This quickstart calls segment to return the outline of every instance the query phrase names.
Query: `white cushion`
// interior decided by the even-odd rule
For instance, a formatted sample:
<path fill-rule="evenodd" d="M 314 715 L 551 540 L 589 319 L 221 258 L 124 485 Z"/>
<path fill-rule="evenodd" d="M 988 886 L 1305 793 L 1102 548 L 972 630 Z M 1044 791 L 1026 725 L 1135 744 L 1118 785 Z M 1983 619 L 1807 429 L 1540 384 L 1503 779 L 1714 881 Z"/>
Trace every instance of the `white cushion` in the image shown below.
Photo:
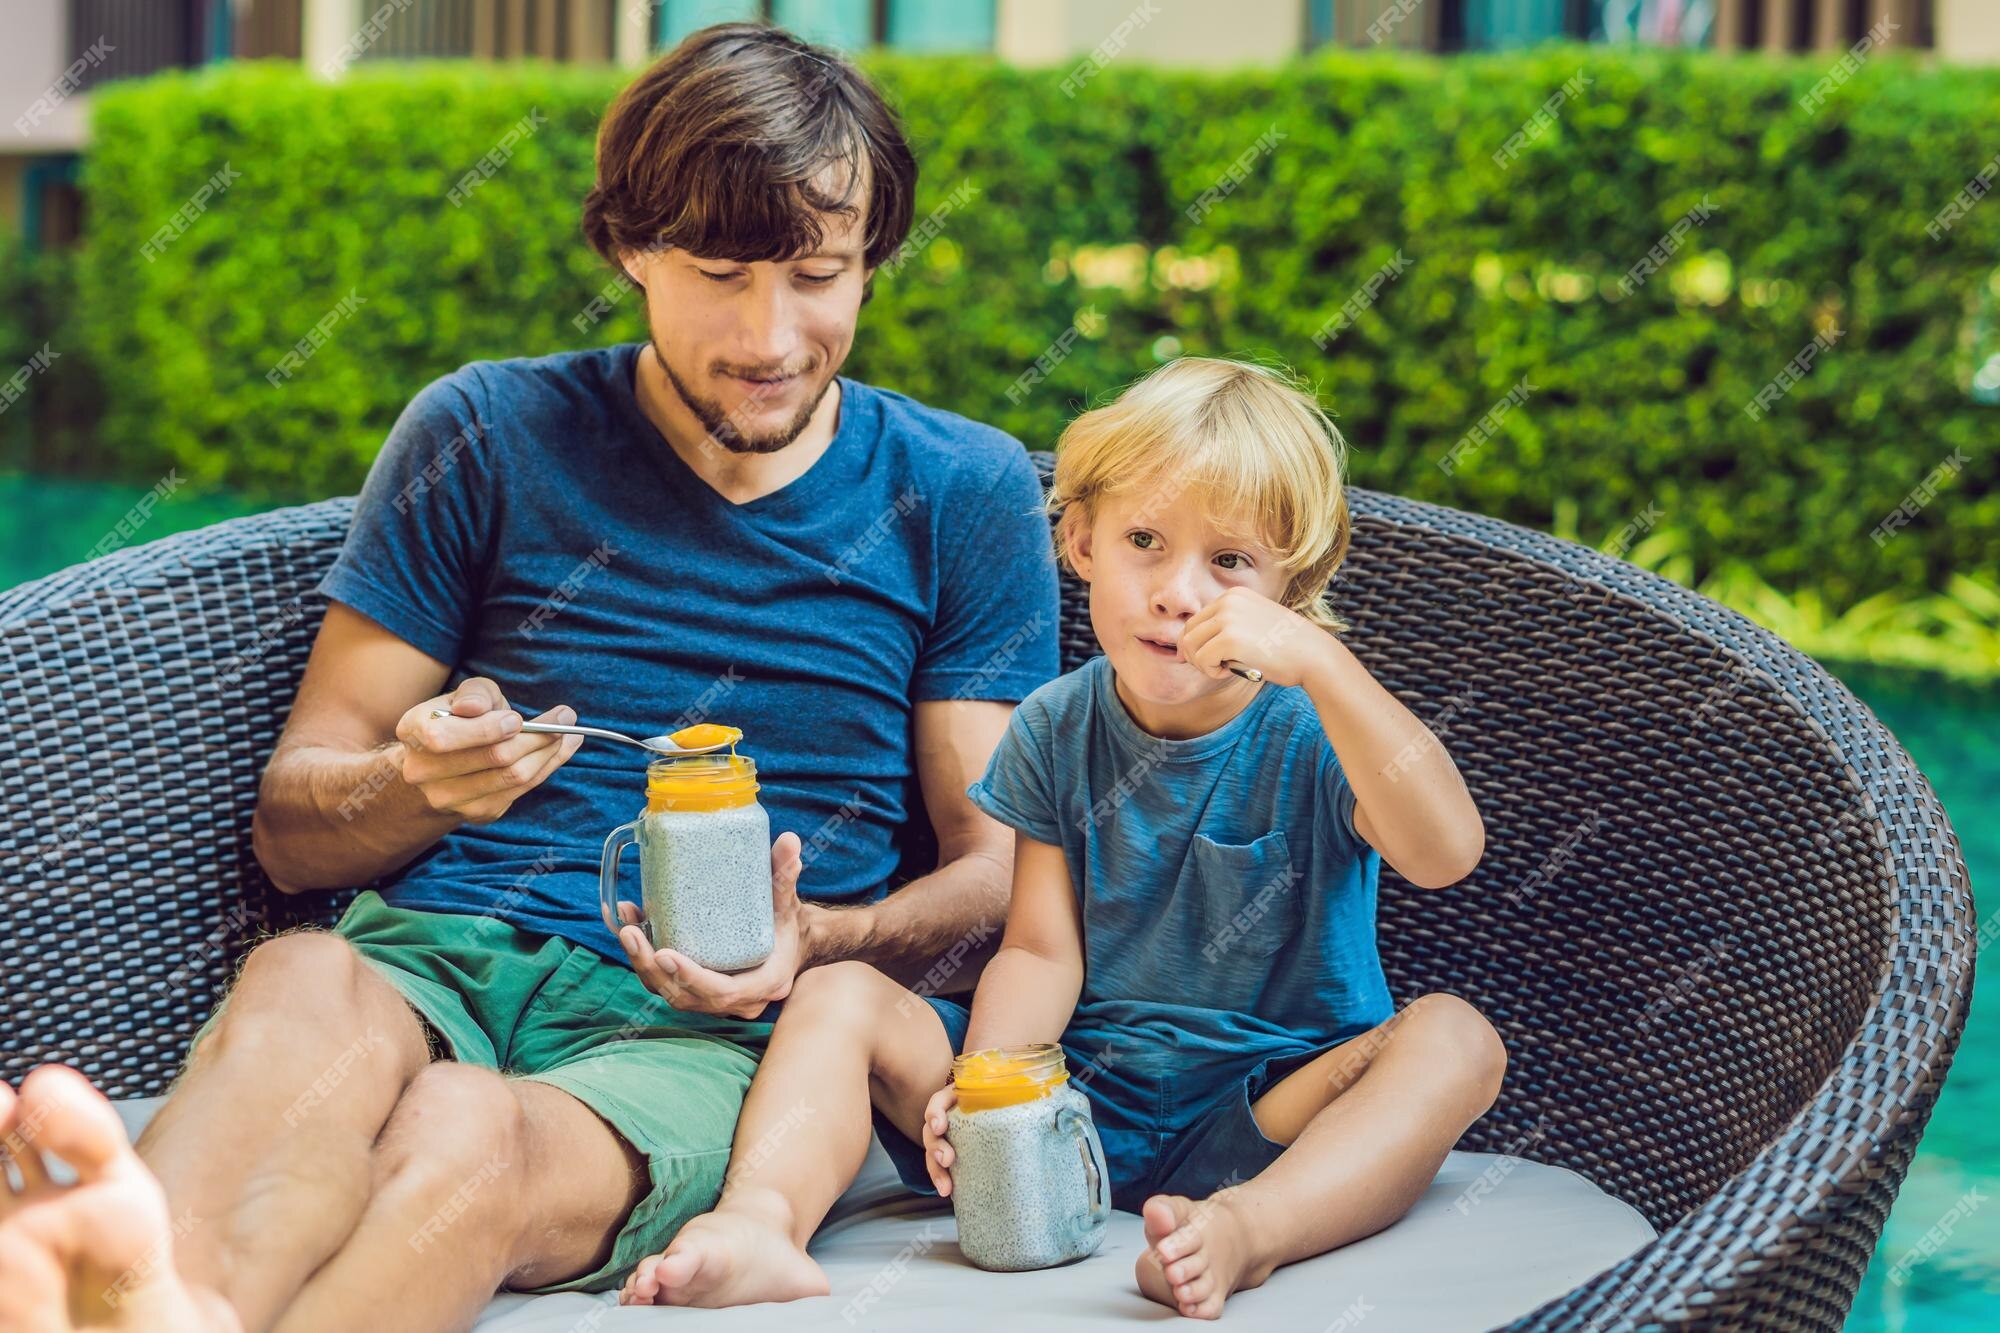
<path fill-rule="evenodd" d="M 1226 1316 L 1243 1328 L 1329 1331 L 1365 1325 L 1366 1333 L 1429 1333 L 1489 1329 L 1519 1317 L 1638 1250 L 1656 1237 L 1639 1213 L 1566 1169 L 1501 1155 L 1452 1152 L 1426 1194 L 1397 1225 L 1332 1253 L 1281 1269 L 1262 1288 L 1230 1298 Z M 801 1329 L 936 1330 L 1004 1325 L 1047 1333 L 1172 1316 L 1137 1292 L 1132 1268 L 1145 1243 L 1139 1216 L 1116 1211 L 1100 1251 L 1062 1269 L 1012 1274 L 986 1273 L 961 1259 L 949 1207 L 905 1191 L 880 1143 L 873 1143 L 861 1171 L 809 1248 L 832 1282 L 832 1295 L 786 1304 L 708 1311 L 616 1307 L 614 1295 L 498 1295 L 475 1325 L 481 1333 L 579 1333 L 626 1329 Z M 162 1098 L 117 1103 L 135 1137 Z"/>

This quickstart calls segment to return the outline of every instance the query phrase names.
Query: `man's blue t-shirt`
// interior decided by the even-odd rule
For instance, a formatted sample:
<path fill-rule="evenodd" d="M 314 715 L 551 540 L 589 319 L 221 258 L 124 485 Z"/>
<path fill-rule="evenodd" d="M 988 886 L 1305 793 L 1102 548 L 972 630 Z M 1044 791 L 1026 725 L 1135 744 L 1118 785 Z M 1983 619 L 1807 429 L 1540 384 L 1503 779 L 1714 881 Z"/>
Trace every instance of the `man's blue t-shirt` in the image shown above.
<path fill-rule="evenodd" d="M 836 436 L 808 472 L 773 493 L 740 505 L 725 500 L 683 462 L 639 408 L 633 381 L 640 343 L 538 358 L 469 364 L 424 388 L 402 413 L 363 486 L 346 546 L 318 588 L 464 676 L 491 677 L 524 717 L 565 702 L 583 723 L 649 737 L 704 719 L 742 727 L 774 833 L 793 830 L 804 843 L 799 893 L 806 900 L 857 904 L 882 897 L 899 866 L 907 822 L 922 801 L 912 742 L 914 703 L 933 700 L 1019 700 L 1057 673 L 1057 581 L 1040 485 L 1022 445 L 1002 432 L 843 377 Z M 644 809 L 646 755 L 615 743 L 586 740 L 568 762 L 492 824 L 461 826 L 407 866 L 383 895 L 395 907 L 494 915 L 521 928 L 574 941 L 625 961 L 598 908 L 598 864 L 605 834 Z M 638 899 L 636 857 L 625 857 L 621 897 Z"/>
<path fill-rule="evenodd" d="M 1117 696 L 1109 660 L 1100 656 L 1030 694 L 1017 709 L 985 775 L 968 790 L 974 802 L 1001 822 L 1062 850 L 1083 912 L 1085 974 L 1078 1009 L 1061 1039 L 1076 1063 L 1069 1072 L 1090 1094 L 1108 1153 L 1138 1160 L 1269 1061 L 1301 1056 L 1369 1030 L 1394 1012 L 1376 948 L 1375 915 L 1380 857 L 1353 829 L 1354 794 L 1305 690 L 1265 684 L 1237 717 L 1202 737 L 1164 741 L 1142 730 Z"/>

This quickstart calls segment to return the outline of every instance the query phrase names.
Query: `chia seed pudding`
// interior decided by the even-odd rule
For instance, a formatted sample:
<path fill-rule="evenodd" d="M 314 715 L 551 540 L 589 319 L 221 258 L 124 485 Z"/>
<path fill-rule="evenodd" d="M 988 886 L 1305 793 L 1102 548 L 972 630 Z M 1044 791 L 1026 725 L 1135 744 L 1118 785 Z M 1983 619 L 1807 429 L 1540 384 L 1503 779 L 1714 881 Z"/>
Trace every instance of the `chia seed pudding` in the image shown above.
<path fill-rule="evenodd" d="M 718 971 L 742 971 L 767 960 L 775 945 L 769 817 L 756 799 L 755 763 L 733 752 L 656 760 L 647 768 L 648 809 L 635 820 L 612 831 L 605 844 L 600 886 L 606 923 L 616 932 L 619 853 L 634 841 L 640 849 L 642 906 L 655 948 L 673 948 L 701 966 Z"/>
<path fill-rule="evenodd" d="M 952 1200 L 961 1251 L 976 1266 L 993 1271 L 1019 1271 L 1050 1267 L 1087 1257 L 1101 1245 L 1110 1212 L 1108 1176 L 1086 1097 L 1068 1084 L 1059 1047 L 1031 1047 L 961 1056 L 954 1075 L 968 1058 L 1053 1050 L 1053 1074 L 1047 1062 L 1031 1066 L 1024 1075 L 1016 1064 L 1002 1076 L 1010 1092 L 992 1096 L 1002 1083 L 988 1080 L 982 1098 L 965 1082 L 960 1083 L 961 1104 L 950 1112 L 948 1134 L 954 1153 Z M 996 1106 L 1009 1095 L 1030 1098 Z"/>
<path fill-rule="evenodd" d="M 655 946 L 675 949 L 702 966 L 719 971 L 737 971 L 760 965 L 774 949 L 769 822 L 765 809 L 753 800 L 749 804 L 714 810 L 649 812 L 641 821 L 639 840 L 646 913 Z"/>

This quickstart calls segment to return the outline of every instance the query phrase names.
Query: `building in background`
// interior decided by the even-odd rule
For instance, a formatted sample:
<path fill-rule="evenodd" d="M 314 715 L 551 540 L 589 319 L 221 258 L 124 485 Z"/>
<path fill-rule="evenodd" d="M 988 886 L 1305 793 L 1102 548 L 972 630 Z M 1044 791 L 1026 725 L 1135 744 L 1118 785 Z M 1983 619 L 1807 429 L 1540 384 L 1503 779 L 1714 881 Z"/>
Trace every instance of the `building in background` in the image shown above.
<path fill-rule="evenodd" d="M 1057 65 L 1082 59 L 1111 39 L 1132 59 L 1164 65 L 1227 66 L 1275 62 L 1326 46 L 1454 51 L 1515 48 L 1553 40 L 1609 41 L 1778 52 L 1833 51 L 1851 47 L 1887 21 L 1890 46 L 1930 49 L 1947 60 L 2000 61 L 2000 0 L 925 0 L 0 0 L 0 87 L 9 99 L 0 136 L 0 218 L 31 248 L 68 245 L 83 227 L 75 172 L 87 136 L 89 91 L 102 81 L 229 59 L 293 59 L 329 78 L 368 61 L 434 58 L 515 59 L 636 65 L 701 26 L 730 19 L 768 19 L 818 41 L 853 50 L 881 46 L 920 52 L 984 52 L 1019 65 Z"/>
<path fill-rule="evenodd" d="M 78 156 L 86 140 L 89 91 L 104 81 L 233 58 L 299 58 L 302 0 L 0 0 L 0 89 L 5 89 L 4 129 L 0 129 L 0 214 L 30 248 L 70 243 L 82 225 L 75 182 Z"/>

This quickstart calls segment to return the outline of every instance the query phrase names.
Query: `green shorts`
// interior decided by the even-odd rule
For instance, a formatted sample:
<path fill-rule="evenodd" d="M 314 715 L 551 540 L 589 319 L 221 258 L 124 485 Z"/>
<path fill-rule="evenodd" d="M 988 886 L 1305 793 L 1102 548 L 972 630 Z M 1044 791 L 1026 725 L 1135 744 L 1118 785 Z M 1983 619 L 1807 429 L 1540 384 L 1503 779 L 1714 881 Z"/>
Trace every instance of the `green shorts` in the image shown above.
<path fill-rule="evenodd" d="M 586 1105 L 647 1159 L 651 1188 L 619 1229 L 609 1261 L 593 1273 L 525 1292 L 614 1289 L 641 1259 L 661 1251 L 688 1219 L 713 1207 L 721 1190 L 739 1111 L 773 1024 L 676 1012 L 644 987 L 630 967 L 566 940 L 521 931 L 493 917 L 394 908 L 373 891 L 361 892 L 334 930 L 401 993 L 446 1047 L 445 1057 L 558 1087 Z"/>

